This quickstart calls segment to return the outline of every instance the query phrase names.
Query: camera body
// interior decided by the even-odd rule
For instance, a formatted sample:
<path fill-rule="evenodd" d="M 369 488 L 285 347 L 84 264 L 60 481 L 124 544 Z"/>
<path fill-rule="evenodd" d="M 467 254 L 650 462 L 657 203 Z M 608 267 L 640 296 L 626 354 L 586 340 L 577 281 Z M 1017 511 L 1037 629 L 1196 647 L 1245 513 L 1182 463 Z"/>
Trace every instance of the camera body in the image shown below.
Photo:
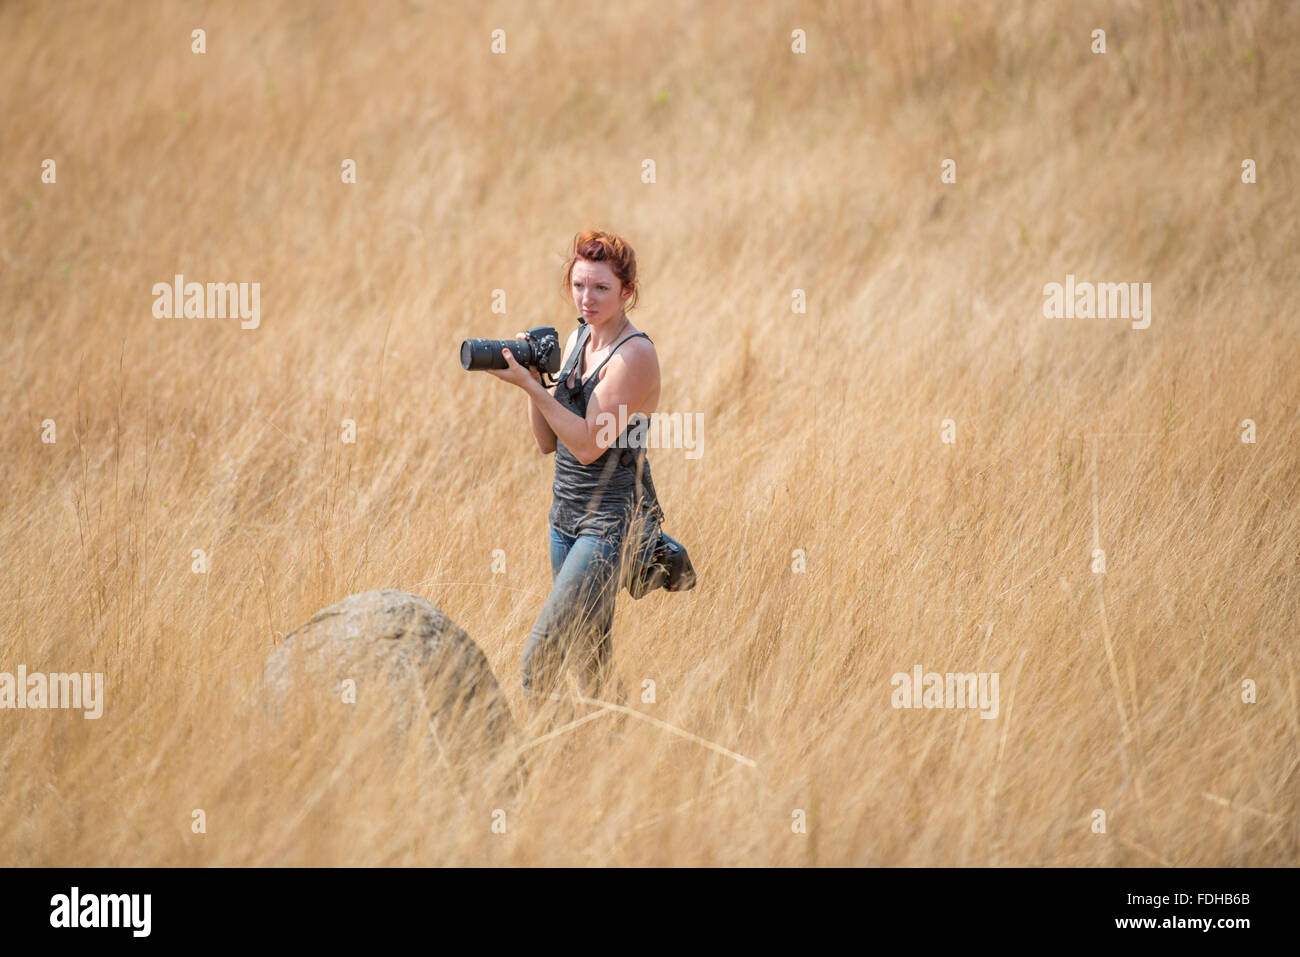
<path fill-rule="evenodd" d="M 562 350 L 557 329 L 548 326 L 528 329 L 525 334 L 527 338 L 499 340 L 481 338 L 465 339 L 460 346 L 460 361 L 464 370 L 505 369 L 508 365 L 500 350 L 508 348 L 519 365 L 553 376 L 560 370 Z"/>

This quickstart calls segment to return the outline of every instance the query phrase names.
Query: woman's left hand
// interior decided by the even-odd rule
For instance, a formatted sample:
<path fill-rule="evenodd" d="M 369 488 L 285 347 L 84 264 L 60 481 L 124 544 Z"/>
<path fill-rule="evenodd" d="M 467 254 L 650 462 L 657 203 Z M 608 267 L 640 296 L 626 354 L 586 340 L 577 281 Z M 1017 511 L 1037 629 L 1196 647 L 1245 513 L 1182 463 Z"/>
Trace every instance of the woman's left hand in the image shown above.
<path fill-rule="evenodd" d="M 521 366 L 508 349 L 503 348 L 502 353 L 508 368 L 504 370 L 490 369 L 486 370 L 489 374 L 522 388 L 526 388 L 527 383 L 530 378 L 539 383 L 541 382 L 540 372 Z M 516 338 L 525 338 L 524 334 L 520 333 Z"/>

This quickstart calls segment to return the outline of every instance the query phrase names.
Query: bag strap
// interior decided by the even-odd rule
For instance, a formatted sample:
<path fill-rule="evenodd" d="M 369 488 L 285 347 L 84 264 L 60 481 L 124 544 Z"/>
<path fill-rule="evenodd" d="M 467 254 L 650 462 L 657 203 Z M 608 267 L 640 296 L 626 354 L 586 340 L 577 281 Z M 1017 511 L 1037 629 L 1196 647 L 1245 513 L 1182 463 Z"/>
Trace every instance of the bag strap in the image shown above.
<path fill-rule="evenodd" d="M 665 516 L 662 507 L 653 488 L 653 482 L 646 472 L 646 464 L 647 448 L 624 448 L 618 458 L 619 464 L 633 472 L 635 480 L 636 498 L 639 503 L 645 501 L 648 489 L 654 496 L 654 511 L 657 523 L 661 526 Z M 643 419 L 649 425 L 650 417 L 637 412 L 629 421 L 633 422 L 638 419 Z"/>

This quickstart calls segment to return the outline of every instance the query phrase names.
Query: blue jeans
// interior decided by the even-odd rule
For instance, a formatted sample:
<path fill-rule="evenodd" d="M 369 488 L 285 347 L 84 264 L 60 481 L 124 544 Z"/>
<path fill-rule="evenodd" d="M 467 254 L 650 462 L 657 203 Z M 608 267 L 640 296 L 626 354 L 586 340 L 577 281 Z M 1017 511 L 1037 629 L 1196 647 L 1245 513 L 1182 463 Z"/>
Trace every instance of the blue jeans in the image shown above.
<path fill-rule="evenodd" d="M 621 587 L 623 536 L 590 534 L 568 535 L 551 525 L 549 532 L 549 548 L 553 579 L 553 587 L 527 639 L 522 656 L 522 686 L 535 701 L 552 691 L 566 663 L 575 669 L 584 695 L 597 697 L 611 672 L 612 654 L 611 630 L 616 597 Z"/>

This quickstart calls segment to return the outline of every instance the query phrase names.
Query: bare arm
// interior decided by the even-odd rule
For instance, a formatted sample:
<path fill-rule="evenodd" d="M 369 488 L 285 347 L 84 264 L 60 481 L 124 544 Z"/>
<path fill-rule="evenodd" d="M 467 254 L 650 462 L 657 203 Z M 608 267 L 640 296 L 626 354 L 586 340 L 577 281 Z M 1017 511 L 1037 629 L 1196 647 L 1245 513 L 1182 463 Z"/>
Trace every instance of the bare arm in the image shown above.
<path fill-rule="evenodd" d="M 530 413 L 540 414 L 552 435 L 551 452 L 558 437 L 581 464 L 587 465 L 599 458 L 624 430 L 631 415 L 646 410 L 656 397 L 659 387 L 659 367 L 653 345 L 643 339 L 633 339 L 624 344 L 610 359 L 589 400 L 585 420 L 559 403 L 536 378 L 524 381 L 522 388 L 530 395 Z"/>
<path fill-rule="evenodd" d="M 529 425 L 542 454 L 553 454 L 557 447 L 557 436 L 538 407 L 536 400 L 530 394 L 528 406 Z M 561 368 L 565 363 L 574 344 L 577 334 L 577 329 L 570 336 L 562 353 Z M 530 370 L 536 383 L 541 386 L 540 374 L 535 370 Z M 523 332 L 516 335 L 517 339 L 527 338 Z M 544 394 L 549 394 L 543 385 Z"/>
<path fill-rule="evenodd" d="M 551 454 L 555 452 L 557 447 L 557 440 L 556 435 L 537 406 L 536 402 L 529 398 L 529 422 L 541 454 Z M 538 385 L 542 385 L 539 380 Z"/>

